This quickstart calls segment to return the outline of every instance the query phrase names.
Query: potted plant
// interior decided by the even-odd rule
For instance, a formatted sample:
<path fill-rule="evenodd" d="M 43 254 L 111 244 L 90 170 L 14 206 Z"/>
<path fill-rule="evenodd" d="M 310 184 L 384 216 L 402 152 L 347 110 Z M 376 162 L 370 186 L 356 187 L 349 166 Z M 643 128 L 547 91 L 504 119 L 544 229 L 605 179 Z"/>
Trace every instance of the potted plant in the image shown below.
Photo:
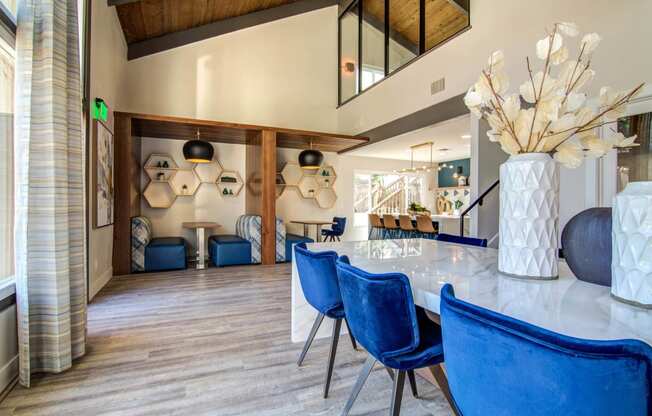
<path fill-rule="evenodd" d="M 580 31 L 574 23 L 554 23 L 546 36 L 537 42 L 535 51 L 541 66 L 537 71 L 533 62 L 526 58 L 528 76 L 515 93 L 509 93 L 509 81 L 504 70 L 505 60 L 502 50 L 492 53 L 478 80 L 468 91 L 464 100 L 471 112 L 487 120 L 492 129 L 487 133 L 489 140 L 499 143 L 510 156 L 500 169 L 500 182 L 499 271 L 510 275 L 539 279 L 555 279 L 558 273 L 559 174 L 558 163 L 570 168 L 579 167 L 585 156 L 601 157 L 614 147 L 630 146 L 635 139 L 616 132 L 605 138 L 599 137 L 596 129 L 616 119 L 624 113 L 626 104 L 642 90 L 643 84 L 624 92 L 617 92 L 608 87 L 603 87 L 598 98 L 600 108 L 596 110 L 587 104 L 587 95 L 583 90 L 596 74 L 591 67 L 592 57 L 601 39 L 597 33 L 589 33 L 581 38 L 577 60 L 569 60 L 569 50 L 564 44 L 564 37 L 577 37 Z"/>

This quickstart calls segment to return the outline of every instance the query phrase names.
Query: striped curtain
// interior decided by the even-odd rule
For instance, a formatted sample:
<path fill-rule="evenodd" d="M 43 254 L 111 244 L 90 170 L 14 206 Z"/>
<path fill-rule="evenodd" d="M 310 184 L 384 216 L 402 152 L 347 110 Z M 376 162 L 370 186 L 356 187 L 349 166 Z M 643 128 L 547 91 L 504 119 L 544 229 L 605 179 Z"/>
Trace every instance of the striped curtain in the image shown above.
<path fill-rule="evenodd" d="M 15 265 L 19 342 L 20 383 L 29 388 L 31 374 L 42 372 L 58 373 L 71 367 L 72 360 L 85 354 L 86 324 L 86 300 L 83 174 L 83 155 L 77 0 L 20 0 L 17 17 L 15 115 Z"/>

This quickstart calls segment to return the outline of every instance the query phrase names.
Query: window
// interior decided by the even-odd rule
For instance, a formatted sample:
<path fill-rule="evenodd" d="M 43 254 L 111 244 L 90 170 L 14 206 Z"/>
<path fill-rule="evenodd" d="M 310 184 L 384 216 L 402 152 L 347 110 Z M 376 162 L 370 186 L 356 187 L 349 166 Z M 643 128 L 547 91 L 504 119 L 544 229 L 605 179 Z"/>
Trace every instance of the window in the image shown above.
<path fill-rule="evenodd" d="M 342 104 L 409 63 L 419 56 L 434 48 L 469 27 L 470 21 L 469 0 L 357 0 L 352 2 L 341 12 L 339 20 L 339 103 Z"/>
<path fill-rule="evenodd" d="M 354 226 L 366 226 L 368 220 L 367 215 L 371 213 L 386 214 L 403 214 L 407 213 L 408 206 L 413 202 L 424 204 L 425 202 L 422 198 L 423 177 L 419 175 L 408 175 L 377 173 L 354 173 Z"/>
<path fill-rule="evenodd" d="M 13 278 L 14 268 L 13 243 L 13 182 L 14 178 L 13 171 L 13 129 L 14 95 L 14 48 L 0 36 L 0 287 L 9 280 Z M 8 6 L 15 10 L 15 1 L 0 0 L 3 6 Z M 9 31 L 4 25 L 0 24 L 2 30 Z M 1 14 L 7 10 L 0 10 Z"/>

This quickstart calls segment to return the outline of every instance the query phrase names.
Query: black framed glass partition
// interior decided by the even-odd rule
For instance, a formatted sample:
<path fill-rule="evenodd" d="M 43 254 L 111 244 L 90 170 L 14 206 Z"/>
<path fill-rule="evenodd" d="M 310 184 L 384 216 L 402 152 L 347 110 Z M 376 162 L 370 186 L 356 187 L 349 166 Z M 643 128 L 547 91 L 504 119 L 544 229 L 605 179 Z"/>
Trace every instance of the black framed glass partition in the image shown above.
<path fill-rule="evenodd" d="M 354 0 L 346 5 L 341 11 L 339 19 L 339 104 L 344 103 L 411 62 L 419 56 L 438 46 L 470 26 L 469 0 Z"/>
<path fill-rule="evenodd" d="M 349 99 L 358 94 L 359 90 L 359 44 L 360 37 L 359 34 L 359 2 L 353 2 L 345 12 L 339 17 L 339 93 L 340 101 L 344 101 Z"/>

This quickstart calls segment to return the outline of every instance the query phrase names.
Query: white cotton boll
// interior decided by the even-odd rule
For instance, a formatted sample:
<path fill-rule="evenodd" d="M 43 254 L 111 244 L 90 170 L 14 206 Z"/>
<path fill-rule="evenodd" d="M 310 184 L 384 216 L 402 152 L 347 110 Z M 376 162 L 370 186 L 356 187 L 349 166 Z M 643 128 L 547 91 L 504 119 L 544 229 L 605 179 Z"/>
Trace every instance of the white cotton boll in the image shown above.
<path fill-rule="evenodd" d="M 537 42 L 536 47 L 536 52 L 539 59 L 545 60 L 547 58 L 549 51 L 552 55 L 559 50 L 563 45 L 563 38 L 559 33 L 555 33 L 554 36 L 549 36 Z"/>
<path fill-rule="evenodd" d="M 579 35 L 579 29 L 578 25 L 572 22 L 561 22 L 557 24 L 557 26 L 558 30 L 563 34 L 570 37 L 575 37 Z"/>
<path fill-rule="evenodd" d="M 596 50 L 602 39 L 597 33 L 590 33 L 585 35 L 582 39 L 580 48 L 583 48 L 583 53 L 586 55 L 590 55 Z"/>

